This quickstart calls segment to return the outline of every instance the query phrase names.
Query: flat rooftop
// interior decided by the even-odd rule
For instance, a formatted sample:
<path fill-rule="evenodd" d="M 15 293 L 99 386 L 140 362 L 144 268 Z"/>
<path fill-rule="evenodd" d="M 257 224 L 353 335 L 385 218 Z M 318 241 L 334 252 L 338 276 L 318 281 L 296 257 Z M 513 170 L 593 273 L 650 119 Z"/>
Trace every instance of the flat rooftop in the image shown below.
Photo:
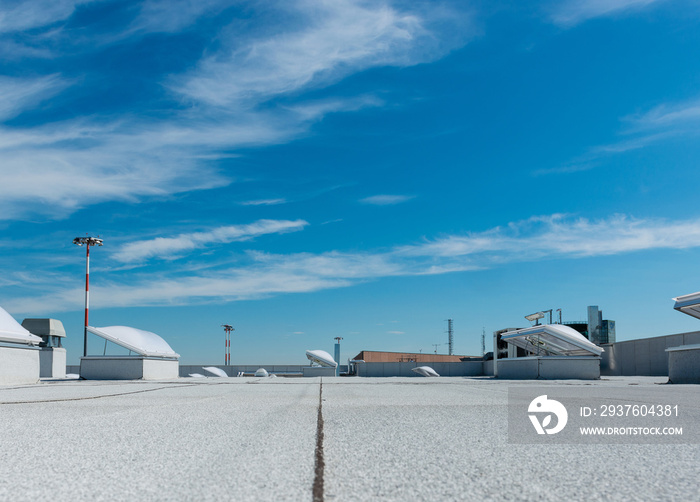
<path fill-rule="evenodd" d="M 0 500 L 83 500 L 417 500 L 500 499 L 513 500 L 695 500 L 700 449 L 697 438 L 700 425 L 700 387 L 695 385 L 663 385 L 667 378 L 641 377 L 605 377 L 599 381 L 506 381 L 483 378 L 321 378 L 275 378 L 181 379 L 167 382 L 121 381 L 43 381 L 36 385 L 0 387 L 0 412 L 2 429 Z M 515 444 L 509 440 L 508 414 L 517 390 L 538 386 L 555 396 L 557 391 L 613 394 L 620 403 L 651 404 L 661 400 L 679 402 L 687 435 L 666 444 L 618 444 L 606 441 L 588 444 Z M 571 422 L 578 411 L 569 410 Z"/>

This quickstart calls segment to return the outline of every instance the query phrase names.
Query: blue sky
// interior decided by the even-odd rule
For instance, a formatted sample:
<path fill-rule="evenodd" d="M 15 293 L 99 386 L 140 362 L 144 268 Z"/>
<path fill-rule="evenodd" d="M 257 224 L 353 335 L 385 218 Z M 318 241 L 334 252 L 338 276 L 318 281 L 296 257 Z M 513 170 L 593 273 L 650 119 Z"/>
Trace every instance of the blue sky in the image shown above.
<path fill-rule="evenodd" d="M 223 323 L 233 324 L 232 363 L 305 363 L 304 349 L 332 350 L 333 337 L 342 336 L 343 360 L 362 350 L 429 351 L 447 352 L 446 318 L 454 319 L 456 354 L 481 354 L 481 332 L 528 324 L 523 316 L 539 310 L 562 308 L 564 320 L 584 320 L 587 305 L 599 305 L 606 318 L 616 320 L 618 341 L 699 329 L 698 321 L 673 311 L 672 297 L 700 290 L 700 211 L 696 200 L 700 181 L 700 6 L 691 1 L 635 0 L 402 2 L 337 0 L 292 2 L 9 0 L 0 6 L 0 305 L 17 318 L 54 316 L 67 326 L 68 363 L 77 363 L 82 351 L 84 249 L 71 244 L 76 235 L 101 235 L 106 245 L 91 252 L 91 325 L 129 325 L 161 334 L 188 364 L 223 362 Z M 100 343 L 91 339 L 91 353 L 99 352 Z"/>

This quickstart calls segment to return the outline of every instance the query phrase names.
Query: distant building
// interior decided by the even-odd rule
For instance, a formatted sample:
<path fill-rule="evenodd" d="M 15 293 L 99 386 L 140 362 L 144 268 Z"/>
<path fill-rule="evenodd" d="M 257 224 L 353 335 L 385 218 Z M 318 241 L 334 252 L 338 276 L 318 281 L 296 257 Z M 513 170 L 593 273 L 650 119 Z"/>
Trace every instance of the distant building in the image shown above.
<path fill-rule="evenodd" d="M 475 360 L 480 360 L 480 357 L 426 353 L 389 352 L 375 351 L 368 351 L 364 350 L 352 359 L 357 360 L 361 360 L 368 363 L 381 362 L 416 362 L 420 363 L 427 362 L 457 362 L 474 359 Z"/>
<path fill-rule="evenodd" d="M 576 330 L 588 339 L 597 345 L 611 343 L 615 343 L 616 339 L 616 326 L 615 321 L 603 319 L 602 312 L 597 306 L 589 306 L 587 309 L 588 317 L 587 321 L 563 322 L 563 324 L 571 327 Z"/>

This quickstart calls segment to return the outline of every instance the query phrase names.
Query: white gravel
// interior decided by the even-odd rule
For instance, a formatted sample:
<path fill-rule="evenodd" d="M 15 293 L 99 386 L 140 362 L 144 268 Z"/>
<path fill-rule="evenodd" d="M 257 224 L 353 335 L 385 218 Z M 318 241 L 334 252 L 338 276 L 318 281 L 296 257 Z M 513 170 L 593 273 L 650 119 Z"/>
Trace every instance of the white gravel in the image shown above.
<path fill-rule="evenodd" d="M 0 387 L 0 422 L 2 429 L 0 500 L 46 500 L 57 501 L 106 500 L 312 500 L 320 378 L 232 379 L 181 379 L 169 382 L 44 382 L 31 386 Z M 652 445 L 527 445 L 507 443 L 507 388 L 520 385 L 603 387 L 653 398 L 661 393 L 685 403 L 683 408 L 700 429 L 700 386 L 657 385 L 664 379 L 612 378 L 595 382 L 510 382 L 479 378 L 323 378 L 325 500 L 349 501 L 386 500 L 696 500 L 700 446 L 696 444 Z"/>

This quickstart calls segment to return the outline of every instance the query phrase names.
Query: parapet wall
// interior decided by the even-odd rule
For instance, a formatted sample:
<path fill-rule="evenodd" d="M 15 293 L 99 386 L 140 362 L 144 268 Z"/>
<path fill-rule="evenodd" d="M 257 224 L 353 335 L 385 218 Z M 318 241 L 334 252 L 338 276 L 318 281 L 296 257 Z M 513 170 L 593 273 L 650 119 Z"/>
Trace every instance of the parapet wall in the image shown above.
<path fill-rule="evenodd" d="M 603 345 L 604 351 L 601 357 L 601 376 L 669 376 L 668 356 L 665 349 L 685 345 L 700 344 L 700 331 L 651 338 L 626 341 Z"/>
<path fill-rule="evenodd" d="M 483 361 L 465 361 L 463 362 L 435 362 L 427 363 L 405 362 L 377 363 L 357 363 L 357 376 L 364 377 L 414 377 L 421 376 L 411 370 L 420 366 L 426 365 L 432 368 L 441 376 L 484 376 Z"/>

